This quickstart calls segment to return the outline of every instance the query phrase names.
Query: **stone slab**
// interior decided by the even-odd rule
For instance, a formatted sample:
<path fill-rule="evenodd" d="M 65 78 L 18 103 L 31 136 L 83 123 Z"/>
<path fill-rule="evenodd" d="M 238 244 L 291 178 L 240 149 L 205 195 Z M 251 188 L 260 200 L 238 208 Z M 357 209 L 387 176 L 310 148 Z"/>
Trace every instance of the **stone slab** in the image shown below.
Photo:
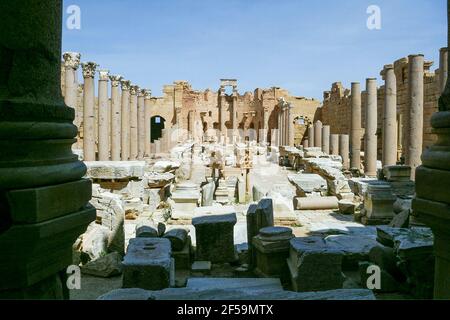
<path fill-rule="evenodd" d="M 87 167 L 87 172 L 86 177 L 93 179 L 102 179 L 106 180 L 125 179 L 142 178 L 145 172 L 146 162 L 142 161 L 96 161 L 94 162 L 83 162 Z"/>

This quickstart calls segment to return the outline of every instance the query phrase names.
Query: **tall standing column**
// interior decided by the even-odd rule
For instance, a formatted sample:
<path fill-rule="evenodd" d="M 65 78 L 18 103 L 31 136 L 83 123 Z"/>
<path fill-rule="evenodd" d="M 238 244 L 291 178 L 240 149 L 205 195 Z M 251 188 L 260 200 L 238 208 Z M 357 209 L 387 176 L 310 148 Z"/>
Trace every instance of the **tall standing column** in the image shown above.
<path fill-rule="evenodd" d="M 67 106 L 71 107 L 76 109 L 77 105 L 78 97 L 78 90 L 77 71 L 80 65 L 81 54 L 72 52 L 67 52 L 63 54 L 65 73 L 65 87 L 64 100 Z M 81 123 L 81 116 L 79 112 L 75 112 L 75 125 L 79 126 Z"/>
<path fill-rule="evenodd" d="M 292 147 L 294 146 L 295 142 L 295 132 L 293 108 L 291 104 L 289 102 L 287 106 L 288 118 L 288 145 Z"/>
<path fill-rule="evenodd" d="M 152 94 L 151 90 L 145 90 L 144 98 L 145 116 L 145 157 L 149 157 L 151 154 L 151 102 Z"/>
<path fill-rule="evenodd" d="M 391 166 L 397 164 L 397 125 L 396 121 L 397 113 L 397 83 L 393 65 L 386 65 L 381 75 L 385 81 L 385 92 L 383 120 L 383 131 L 382 135 L 383 139 L 383 149 L 382 153 L 383 157 L 382 162 L 384 166 Z"/>
<path fill-rule="evenodd" d="M 96 138 L 95 131 L 95 87 L 94 80 L 96 69 L 98 65 L 94 62 L 82 63 L 83 74 L 84 80 L 84 92 L 83 101 L 84 105 L 83 114 L 83 126 L 84 130 L 83 141 L 83 156 L 85 161 L 96 161 L 96 149 L 95 142 Z"/>
<path fill-rule="evenodd" d="M 121 102 L 119 85 L 123 77 L 119 75 L 110 75 L 111 85 L 111 161 L 121 161 Z"/>
<path fill-rule="evenodd" d="M 145 96 L 145 90 L 140 90 L 138 93 L 138 159 L 141 160 L 144 158 L 145 150 Z"/>
<path fill-rule="evenodd" d="M 339 154 L 342 158 L 343 162 L 343 169 L 346 170 L 350 169 L 349 153 L 349 135 L 339 135 Z"/>
<path fill-rule="evenodd" d="M 441 48 L 440 51 L 440 57 L 439 78 L 439 86 L 440 90 L 439 93 L 441 94 L 444 92 L 448 77 L 448 48 Z"/>
<path fill-rule="evenodd" d="M 331 129 L 329 125 L 325 125 L 322 129 L 322 144 L 321 142 L 322 151 L 327 154 L 330 154 L 330 133 Z"/>
<path fill-rule="evenodd" d="M 337 134 L 332 134 L 330 138 L 330 151 L 331 155 L 339 155 L 339 135 Z"/>
<path fill-rule="evenodd" d="M 356 170 L 360 170 L 361 166 L 360 156 L 361 150 L 361 94 L 360 83 L 354 82 L 351 86 L 351 135 L 350 139 L 351 149 L 351 159 L 350 168 Z"/>
<path fill-rule="evenodd" d="M 269 127 L 269 110 L 265 108 L 263 110 L 263 119 L 262 123 L 263 127 L 263 143 L 267 143 L 268 141 L 267 139 Z"/>
<path fill-rule="evenodd" d="M 226 98 L 225 89 L 226 88 L 222 87 L 220 89 L 219 95 L 220 93 L 220 99 L 219 118 L 219 125 L 220 135 L 226 134 L 225 133 L 226 128 L 225 124 L 225 120 L 226 102 Z"/>
<path fill-rule="evenodd" d="M 366 103 L 365 131 L 365 158 L 364 156 L 365 164 L 365 174 L 370 177 L 377 177 L 377 83 L 375 78 L 371 78 L 366 80 L 366 90 L 367 94 Z"/>
<path fill-rule="evenodd" d="M 322 148 L 322 130 L 323 126 L 321 121 L 319 119 L 314 125 L 314 147 L 321 148 Z"/>
<path fill-rule="evenodd" d="M 110 150 L 109 127 L 108 108 L 109 110 L 108 97 L 108 90 L 109 70 L 100 70 L 99 73 L 98 114 L 98 129 L 99 133 L 98 140 L 98 155 L 100 161 L 108 161 L 110 158 Z"/>
<path fill-rule="evenodd" d="M 412 170 L 412 174 L 411 178 L 415 180 L 415 170 L 421 163 L 421 158 L 423 146 L 423 117 L 424 95 L 424 55 L 409 55 L 409 77 L 408 94 L 409 100 L 407 117 L 408 115 L 408 130 L 406 131 L 407 137 L 407 144 L 406 165 L 410 166 Z"/>
<path fill-rule="evenodd" d="M 308 144 L 310 148 L 315 146 L 314 143 L 315 145 L 314 129 L 314 125 L 311 123 L 308 128 Z"/>
<path fill-rule="evenodd" d="M 138 154 L 138 94 L 140 90 L 139 86 L 131 85 L 130 90 L 130 160 L 137 160 Z"/>
<path fill-rule="evenodd" d="M 65 278 L 67 267 L 72 264 L 72 246 L 76 239 L 85 231 L 88 224 L 95 219 L 95 209 L 87 203 L 91 197 L 91 181 L 83 178 L 87 168 L 72 151 L 72 146 L 76 141 L 77 129 L 73 122 L 75 118 L 75 110 L 65 105 L 61 92 L 61 71 L 62 1 L 41 0 L 37 1 L 0 1 L 0 65 L 0 194 L 0 268 L 2 277 L 0 281 L 0 299 L 48 300 L 69 298 Z"/>
<path fill-rule="evenodd" d="M 128 161 L 130 153 L 130 85 L 130 81 L 125 80 L 121 80 L 122 93 L 121 106 L 121 161 Z"/>
<path fill-rule="evenodd" d="M 277 140 L 278 146 L 281 146 L 282 144 L 282 125 L 282 110 L 281 106 L 279 106 L 278 117 L 277 116 L 278 123 L 278 127 Z"/>
<path fill-rule="evenodd" d="M 237 113 L 238 107 L 238 94 L 237 90 L 233 90 L 233 96 L 232 115 L 232 121 L 233 137 L 236 136 L 237 136 L 238 132 L 237 133 L 238 127 Z"/>

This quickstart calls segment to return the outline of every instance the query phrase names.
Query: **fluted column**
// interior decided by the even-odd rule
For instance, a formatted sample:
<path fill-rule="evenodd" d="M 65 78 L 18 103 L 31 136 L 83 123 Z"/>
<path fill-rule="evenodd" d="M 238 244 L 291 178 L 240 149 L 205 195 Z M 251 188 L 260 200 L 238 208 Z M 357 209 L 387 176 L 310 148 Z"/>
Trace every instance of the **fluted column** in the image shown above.
<path fill-rule="evenodd" d="M 361 94 L 360 83 L 354 82 L 351 86 L 351 135 L 350 139 L 351 149 L 351 161 L 350 165 L 351 169 L 360 170 L 361 166 L 360 156 L 361 150 Z"/>
<path fill-rule="evenodd" d="M 91 182 L 82 178 L 86 172 L 86 167 L 71 150 L 78 130 L 73 123 L 75 116 L 74 109 L 65 105 L 61 92 L 61 65 L 62 1 L 42 0 L 38 1 L 0 1 L 0 8 L 0 151 L 0 268 L 1 272 L 0 289 L 0 299 L 24 299 L 41 300 L 68 298 L 63 275 L 72 263 L 72 244 L 85 231 L 88 224 L 95 219 L 95 209 L 87 203 L 91 197 Z"/>
<path fill-rule="evenodd" d="M 327 154 L 330 154 L 330 133 L 331 129 L 329 125 L 325 125 L 322 129 L 322 141 L 321 143 L 322 151 Z"/>
<path fill-rule="evenodd" d="M 80 65 L 81 54 L 72 52 L 67 52 L 63 54 L 65 73 L 65 87 L 64 100 L 66 105 L 75 109 L 76 109 L 77 105 L 78 95 L 78 90 L 77 71 Z M 79 126 L 81 123 L 81 116 L 79 112 L 75 112 L 75 125 Z"/>
<path fill-rule="evenodd" d="M 95 129 L 95 87 L 94 80 L 96 69 L 98 65 L 94 62 L 82 63 L 83 74 L 84 80 L 84 92 L 83 101 L 84 105 L 83 114 L 83 126 L 84 130 L 83 141 L 83 153 L 85 161 L 96 161 L 96 149 L 95 142 L 96 138 Z"/>
<path fill-rule="evenodd" d="M 407 118 L 407 128 L 406 132 L 407 136 L 407 144 L 406 165 L 410 166 L 412 170 L 412 174 L 411 178 L 415 180 L 415 170 L 421 163 L 421 158 L 423 146 L 423 117 L 424 95 L 424 55 L 409 55 L 409 72 L 408 95 L 409 98 Z"/>
<path fill-rule="evenodd" d="M 151 154 L 151 102 L 152 94 L 151 90 L 145 90 L 144 97 L 145 119 L 145 157 L 149 157 Z"/>
<path fill-rule="evenodd" d="M 397 83 L 393 65 L 386 65 L 382 73 L 383 78 L 385 81 L 385 92 L 383 122 L 383 130 L 382 134 L 383 140 L 383 158 L 382 160 L 383 166 L 391 166 L 397 164 L 397 124 L 396 120 L 397 116 Z"/>
<path fill-rule="evenodd" d="M 144 158 L 145 150 L 145 90 L 140 90 L 138 93 L 138 159 L 141 160 Z"/>
<path fill-rule="evenodd" d="M 138 154 L 138 94 L 140 90 L 139 86 L 131 85 L 130 90 L 130 160 L 137 160 Z"/>
<path fill-rule="evenodd" d="M 441 94 L 444 92 L 448 77 L 448 48 L 441 48 L 440 51 L 440 56 L 439 77 L 439 93 Z"/>
<path fill-rule="evenodd" d="M 331 155 L 339 155 L 339 135 L 337 134 L 332 134 L 330 138 L 330 151 Z"/>
<path fill-rule="evenodd" d="M 130 81 L 125 80 L 121 80 L 122 93 L 121 106 L 121 161 L 128 161 L 130 154 L 130 85 L 131 87 Z"/>
<path fill-rule="evenodd" d="M 121 161 L 121 102 L 119 85 L 123 77 L 119 75 L 110 75 L 111 85 L 111 161 Z"/>
<path fill-rule="evenodd" d="M 343 162 L 343 169 L 346 170 L 350 169 L 349 152 L 350 154 L 349 147 L 349 135 L 339 135 L 339 154 L 342 158 Z"/>
<path fill-rule="evenodd" d="M 321 121 L 319 119 L 314 125 L 314 147 L 322 148 L 322 130 L 323 126 Z"/>
<path fill-rule="evenodd" d="M 98 130 L 99 134 L 98 139 L 98 156 L 100 161 L 108 161 L 110 158 L 109 154 L 110 150 L 109 145 L 110 140 L 109 137 L 109 127 L 108 110 L 109 106 L 108 101 L 108 90 L 109 70 L 100 70 L 99 73 L 98 113 Z"/>
<path fill-rule="evenodd" d="M 373 177 L 377 177 L 377 84 L 376 79 L 372 78 L 366 80 L 366 90 L 367 94 L 366 103 L 365 131 L 365 155 L 364 159 L 365 163 L 365 172 L 366 176 Z"/>

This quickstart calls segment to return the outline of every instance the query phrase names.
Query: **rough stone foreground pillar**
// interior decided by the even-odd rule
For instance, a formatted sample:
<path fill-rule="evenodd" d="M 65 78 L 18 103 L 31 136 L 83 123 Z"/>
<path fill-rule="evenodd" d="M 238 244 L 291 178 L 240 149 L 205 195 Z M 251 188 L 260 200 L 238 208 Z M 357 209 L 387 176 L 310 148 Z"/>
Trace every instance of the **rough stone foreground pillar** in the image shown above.
<path fill-rule="evenodd" d="M 361 94 L 360 83 L 355 82 L 351 84 L 351 135 L 350 139 L 351 149 L 351 161 L 350 165 L 351 169 L 360 170 L 361 166 L 360 156 L 361 150 Z"/>
<path fill-rule="evenodd" d="M 406 165 L 410 166 L 412 170 L 412 180 L 415 180 L 415 170 L 421 163 L 421 158 L 423 146 L 423 118 L 424 96 L 424 55 L 409 55 L 409 77 L 408 94 L 409 100 L 407 118 L 408 116 L 407 124 L 407 144 Z"/>
<path fill-rule="evenodd" d="M 65 73 L 65 92 L 64 97 L 66 105 L 75 109 L 77 105 L 78 86 L 77 77 L 77 71 L 80 65 L 81 56 L 79 53 L 67 52 L 63 54 Z M 76 119 L 75 124 L 80 126 L 81 122 L 81 115 L 79 115 L 79 111 L 75 113 Z"/>
<path fill-rule="evenodd" d="M 83 153 L 85 161 L 96 161 L 96 151 L 95 142 L 96 138 L 95 129 L 95 87 L 94 80 L 96 69 L 98 65 L 94 62 L 82 63 L 83 74 L 84 80 L 84 92 L 83 103 L 84 107 L 83 112 L 83 129 L 84 127 L 83 136 Z"/>
<path fill-rule="evenodd" d="M 322 130 L 323 126 L 321 121 L 320 120 L 316 122 L 314 126 L 314 147 L 322 148 Z"/>
<path fill-rule="evenodd" d="M 99 78 L 98 109 L 98 130 L 99 134 L 98 139 L 98 153 L 99 161 L 108 161 L 110 158 L 109 154 L 110 150 L 109 146 L 110 141 L 109 136 L 109 130 L 108 107 L 109 109 L 108 100 L 108 88 L 109 70 L 99 70 Z"/>
<path fill-rule="evenodd" d="M 367 94 L 366 103 L 365 131 L 365 174 L 370 177 L 377 177 L 377 83 L 375 78 L 371 78 L 366 80 L 366 90 Z"/>
<path fill-rule="evenodd" d="M 339 135 L 337 134 L 332 134 L 330 138 L 330 149 L 331 155 L 339 155 Z"/>
<path fill-rule="evenodd" d="M 308 128 L 308 138 L 309 146 L 310 148 L 315 146 L 314 143 L 315 143 L 314 130 L 314 125 L 312 124 L 310 124 Z"/>
<path fill-rule="evenodd" d="M 151 102 L 152 94 L 151 90 L 145 90 L 144 98 L 144 102 L 145 106 L 144 105 L 145 113 L 145 157 L 147 157 L 151 155 Z"/>
<path fill-rule="evenodd" d="M 130 153 L 130 85 L 130 81 L 125 80 L 121 80 L 122 93 L 121 106 L 121 161 L 128 161 Z"/>
<path fill-rule="evenodd" d="M 61 276 L 72 263 L 72 245 L 77 238 L 95 218 L 95 209 L 87 205 L 91 195 L 91 183 L 82 179 L 87 169 L 70 148 L 75 142 L 77 129 L 73 122 L 76 112 L 65 105 L 61 93 L 61 47 L 62 1 L 44 0 L 39 1 L 27 1 L 26 6 L 22 1 L 0 2 L 0 54 L 1 58 L 0 67 L 0 247 L 1 256 L 0 263 L 0 299 L 49 299 L 68 298 L 66 290 L 62 289 L 65 283 Z"/>
<path fill-rule="evenodd" d="M 383 119 L 383 133 L 382 131 L 383 143 L 382 160 L 383 166 L 389 166 L 396 165 L 397 161 L 397 124 L 396 120 L 397 114 L 397 83 L 393 65 L 386 65 L 381 74 L 385 82 L 385 99 Z"/>
<path fill-rule="evenodd" d="M 137 160 L 138 154 L 138 94 L 140 90 L 139 86 L 133 85 L 130 88 L 130 155 L 129 160 Z"/>
<path fill-rule="evenodd" d="M 443 93 L 445 89 L 448 77 L 448 48 L 441 48 L 440 51 L 440 57 L 439 78 L 439 86 L 440 90 L 439 93 Z"/>
<path fill-rule="evenodd" d="M 119 75 L 110 75 L 111 85 L 111 161 L 121 161 L 121 102 L 119 86 L 121 81 L 123 77 Z"/>
<path fill-rule="evenodd" d="M 140 90 L 138 93 L 138 159 L 141 160 L 144 158 L 145 150 L 145 96 L 145 90 Z"/>
<path fill-rule="evenodd" d="M 330 130 L 331 130 L 330 126 L 326 125 L 322 127 L 322 144 L 321 142 L 322 151 L 327 154 L 330 154 Z"/>
<path fill-rule="evenodd" d="M 346 170 L 350 169 L 349 156 L 349 135 L 340 135 L 339 138 L 339 155 L 342 157 L 343 161 L 343 169 Z"/>

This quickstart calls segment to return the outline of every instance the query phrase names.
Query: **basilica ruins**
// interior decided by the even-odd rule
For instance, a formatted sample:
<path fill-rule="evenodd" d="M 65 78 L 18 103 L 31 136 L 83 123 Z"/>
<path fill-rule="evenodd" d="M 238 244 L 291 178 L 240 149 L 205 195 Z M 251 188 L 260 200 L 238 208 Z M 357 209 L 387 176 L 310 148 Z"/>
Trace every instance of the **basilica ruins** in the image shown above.
<path fill-rule="evenodd" d="M 428 299 L 450 299 L 450 83 L 448 79 L 448 49 L 442 47 L 437 65 L 418 53 L 379 66 L 379 75 L 369 75 L 365 83 L 352 83 L 350 89 L 335 81 L 323 96 L 323 101 L 293 96 L 279 86 L 240 93 L 237 79 L 218 79 L 217 89 L 196 90 L 185 80 L 164 86 L 161 98 L 124 76 L 112 73 L 100 62 L 83 61 L 82 53 L 61 51 L 62 2 L 55 0 L 45 0 L 17 10 L 19 3 L 0 4 L 0 148 L 0 272 L 0 299 L 147 299 L 319 300 Z M 80 288 L 67 285 L 79 269 L 81 273 Z"/>

